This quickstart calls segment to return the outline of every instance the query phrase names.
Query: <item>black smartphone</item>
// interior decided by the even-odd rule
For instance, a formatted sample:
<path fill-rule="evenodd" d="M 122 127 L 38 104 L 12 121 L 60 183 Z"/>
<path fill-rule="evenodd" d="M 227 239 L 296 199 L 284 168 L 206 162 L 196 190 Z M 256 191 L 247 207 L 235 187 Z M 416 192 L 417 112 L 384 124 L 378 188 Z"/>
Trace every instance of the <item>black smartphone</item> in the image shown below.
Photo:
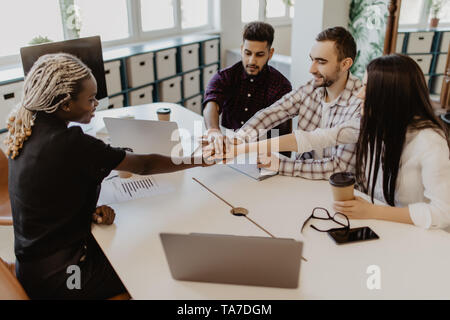
<path fill-rule="evenodd" d="M 347 229 L 342 229 L 330 231 L 328 233 L 333 239 L 337 244 L 343 244 L 355 242 L 360 241 L 364 241 L 368 240 L 379 239 L 379 237 L 373 230 L 368 227 L 359 227 L 361 228 Z"/>

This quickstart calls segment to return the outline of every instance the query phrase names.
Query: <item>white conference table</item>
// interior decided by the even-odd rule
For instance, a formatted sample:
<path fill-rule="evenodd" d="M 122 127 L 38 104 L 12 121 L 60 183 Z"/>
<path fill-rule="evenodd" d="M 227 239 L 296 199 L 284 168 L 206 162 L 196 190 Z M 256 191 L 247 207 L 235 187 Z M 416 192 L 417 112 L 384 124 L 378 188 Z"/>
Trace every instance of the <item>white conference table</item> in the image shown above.
<path fill-rule="evenodd" d="M 277 176 L 258 182 L 224 165 L 217 165 L 209 167 L 192 169 L 175 173 L 158 175 L 157 179 L 174 186 L 175 190 L 170 193 L 111 205 L 117 213 L 115 223 L 110 226 L 93 225 L 92 232 L 110 262 L 134 299 L 376 299 L 450 299 L 450 234 L 441 230 L 424 230 L 414 226 L 375 220 L 351 220 L 351 227 L 370 226 L 381 238 L 377 240 L 337 246 L 327 234 L 318 232 L 307 226 L 301 235 L 300 230 L 303 221 L 311 214 L 313 207 L 322 206 L 332 212 L 332 194 L 327 181 L 313 181 L 300 178 Z M 297 239 L 304 242 L 303 256 L 309 261 L 301 263 L 299 287 L 295 289 L 287 289 L 180 281 L 172 279 L 159 236 L 160 232 L 181 233 L 209 233 L 266 237 L 265 233 L 245 219 L 231 215 L 229 207 L 193 181 L 194 176 L 233 205 L 249 208 L 249 216 L 277 237 Z M 172 120 L 178 122 L 179 127 L 192 130 L 194 120 L 202 120 L 200 116 L 178 105 L 163 103 L 97 112 L 92 122 L 94 132 L 103 126 L 102 117 L 132 114 L 137 119 L 156 119 L 156 109 L 163 106 L 172 108 Z M 374 265 L 379 266 L 381 289 L 368 289 L 367 282 L 372 273 L 368 273 L 368 267 Z M 315 221 L 316 226 L 326 227 Z"/>

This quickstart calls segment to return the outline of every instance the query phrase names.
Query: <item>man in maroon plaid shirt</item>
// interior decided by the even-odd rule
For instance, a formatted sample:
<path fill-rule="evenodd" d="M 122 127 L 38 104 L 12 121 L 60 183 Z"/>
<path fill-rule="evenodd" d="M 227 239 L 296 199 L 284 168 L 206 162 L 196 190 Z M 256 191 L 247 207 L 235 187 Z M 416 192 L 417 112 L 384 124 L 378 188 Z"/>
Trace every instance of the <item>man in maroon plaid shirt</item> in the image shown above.
<path fill-rule="evenodd" d="M 237 130 L 257 112 L 271 105 L 292 90 L 290 82 L 278 71 L 267 64 L 275 51 L 271 47 L 274 36 L 274 30 L 271 25 L 261 22 L 253 22 L 246 25 L 244 29 L 241 50 L 242 61 L 220 71 L 211 79 L 205 92 L 203 105 L 204 109 L 203 113 L 207 132 L 208 140 L 216 146 L 216 153 L 222 153 L 224 140 L 219 124 L 219 115 L 222 115 L 222 126 L 228 129 Z M 277 124 L 280 134 L 287 134 L 291 132 L 291 120 L 286 118 L 287 122 Z"/>
<path fill-rule="evenodd" d="M 295 133 L 282 138 L 290 144 L 297 147 L 289 150 L 300 152 L 295 159 L 289 159 L 272 153 L 268 159 L 260 158 L 261 162 L 269 163 L 268 168 L 283 175 L 304 177 L 310 179 L 327 179 L 335 172 L 349 171 L 353 172 L 355 168 L 355 144 L 341 144 L 336 141 L 332 144 L 328 141 L 336 127 L 352 127 L 359 122 L 362 102 L 357 95 L 362 86 L 361 80 L 352 75 L 349 70 L 356 56 L 356 44 L 351 34 L 345 29 L 341 27 L 335 27 L 324 30 L 316 37 L 316 41 L 310 52 L 311 64 L 310 73 L 314 76 L 312 80 L 287 94 L 269 107 L 258 112 L 236 133 L 236 137 L 246 141 L 254 141 L 267 131 L 288 119 L 298 116 L 298 128 Z M 280 150 L 287 150 L 279 143 Z M 357 136 L 359 130 L 355 130 Z"/>

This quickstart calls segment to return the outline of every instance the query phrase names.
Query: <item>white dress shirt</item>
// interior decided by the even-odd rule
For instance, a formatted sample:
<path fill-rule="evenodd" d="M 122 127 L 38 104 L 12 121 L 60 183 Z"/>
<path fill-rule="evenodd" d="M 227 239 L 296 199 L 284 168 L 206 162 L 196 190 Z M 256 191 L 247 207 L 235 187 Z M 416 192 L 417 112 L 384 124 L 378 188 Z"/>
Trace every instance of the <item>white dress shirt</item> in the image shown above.
<path fill-rule="evenodd" d="M 327 126 L 329 119 L 330 108 L 335 105 L 338 101 L 339 97 L 334 100 L 329 102 L 325 102 L 325 100 L 322 101 L 322 117 L 320 123 L 320 128 L 327 128 Z M 313 155 L 314 155 L 314 159 L 317 160 L 322 159 L 324 156 L 324 149 L 315 149 Z"/>
<path fill-rule="evenodd" d="M 395 202 L 396 207 L 408 207 L 411 218 L 415 225 L 425 228 L 445 228 L 450 226 L 450 152 L 445 138 L 432 128 L 418 130 L 408 130 L 402 154 L 396 183 Z M 294 130 L 298 146 L 298 152 L 307 152 L 315 149 L 328 147 L 334 145 L 356 143 L 358 139 L 359 129 L 359 120 L 352 120 L 337 127 L 326 129 L 319 128 L 313 131 Z M 374 197 L 385 202 L 382 185 L 383 175 L 382 169 L 380 167 L 374 192 Z"/>

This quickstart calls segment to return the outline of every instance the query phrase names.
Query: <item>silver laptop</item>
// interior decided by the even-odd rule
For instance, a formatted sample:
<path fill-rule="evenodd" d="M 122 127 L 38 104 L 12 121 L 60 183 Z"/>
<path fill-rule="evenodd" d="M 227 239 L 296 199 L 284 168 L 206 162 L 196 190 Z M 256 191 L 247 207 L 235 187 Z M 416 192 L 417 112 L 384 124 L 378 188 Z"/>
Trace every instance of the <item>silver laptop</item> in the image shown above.
<path fill-rule="evenodd" d="M 111 118 L 105 117 L 103 119 L 107 130 L 111 140 L 112 145 L 116 147 L 127 147 L 133 149 L 133 153 L 142 154 L 155 153 L 170 156 L 173 149 L 176 145 L 180 143 L 180 138 L 177 130 L 178 127 L 176 122 L 145 120 L 117 118 Z"/>
<path fill-rule="evenodd" d="M 160 236 L 172 277 L 177 280 L 181 280 L 207 282 L 285 288 L 297 288 L 298 284 L 302 249 L 303 243 L 290 239 L 284 239 L 261 237 L 203 234 L 177 234 L 161 233 Z"/>
<path fill-rule="evenodd" d="M 227 165 L 235 170 L 240 172 L 256 180 L 260 181 L 268 178 L 278 174 L 276 172 L 272 172 L 268 170 L 258 168 L 256 164 L 227 164 Z"/>
<path fill-rule="evenodd" d="M 227 166 L 252 178 L 259 181 L 266 179 L 275 175 L 277 175 L 277 172 L 270 171 L 266 169 L 262 168 L 258 168 L 256 162 L 256 155 L 244 154 L 246 155 L 241 155 L 234 159 L 232 163 L 227 163 Z"/>

